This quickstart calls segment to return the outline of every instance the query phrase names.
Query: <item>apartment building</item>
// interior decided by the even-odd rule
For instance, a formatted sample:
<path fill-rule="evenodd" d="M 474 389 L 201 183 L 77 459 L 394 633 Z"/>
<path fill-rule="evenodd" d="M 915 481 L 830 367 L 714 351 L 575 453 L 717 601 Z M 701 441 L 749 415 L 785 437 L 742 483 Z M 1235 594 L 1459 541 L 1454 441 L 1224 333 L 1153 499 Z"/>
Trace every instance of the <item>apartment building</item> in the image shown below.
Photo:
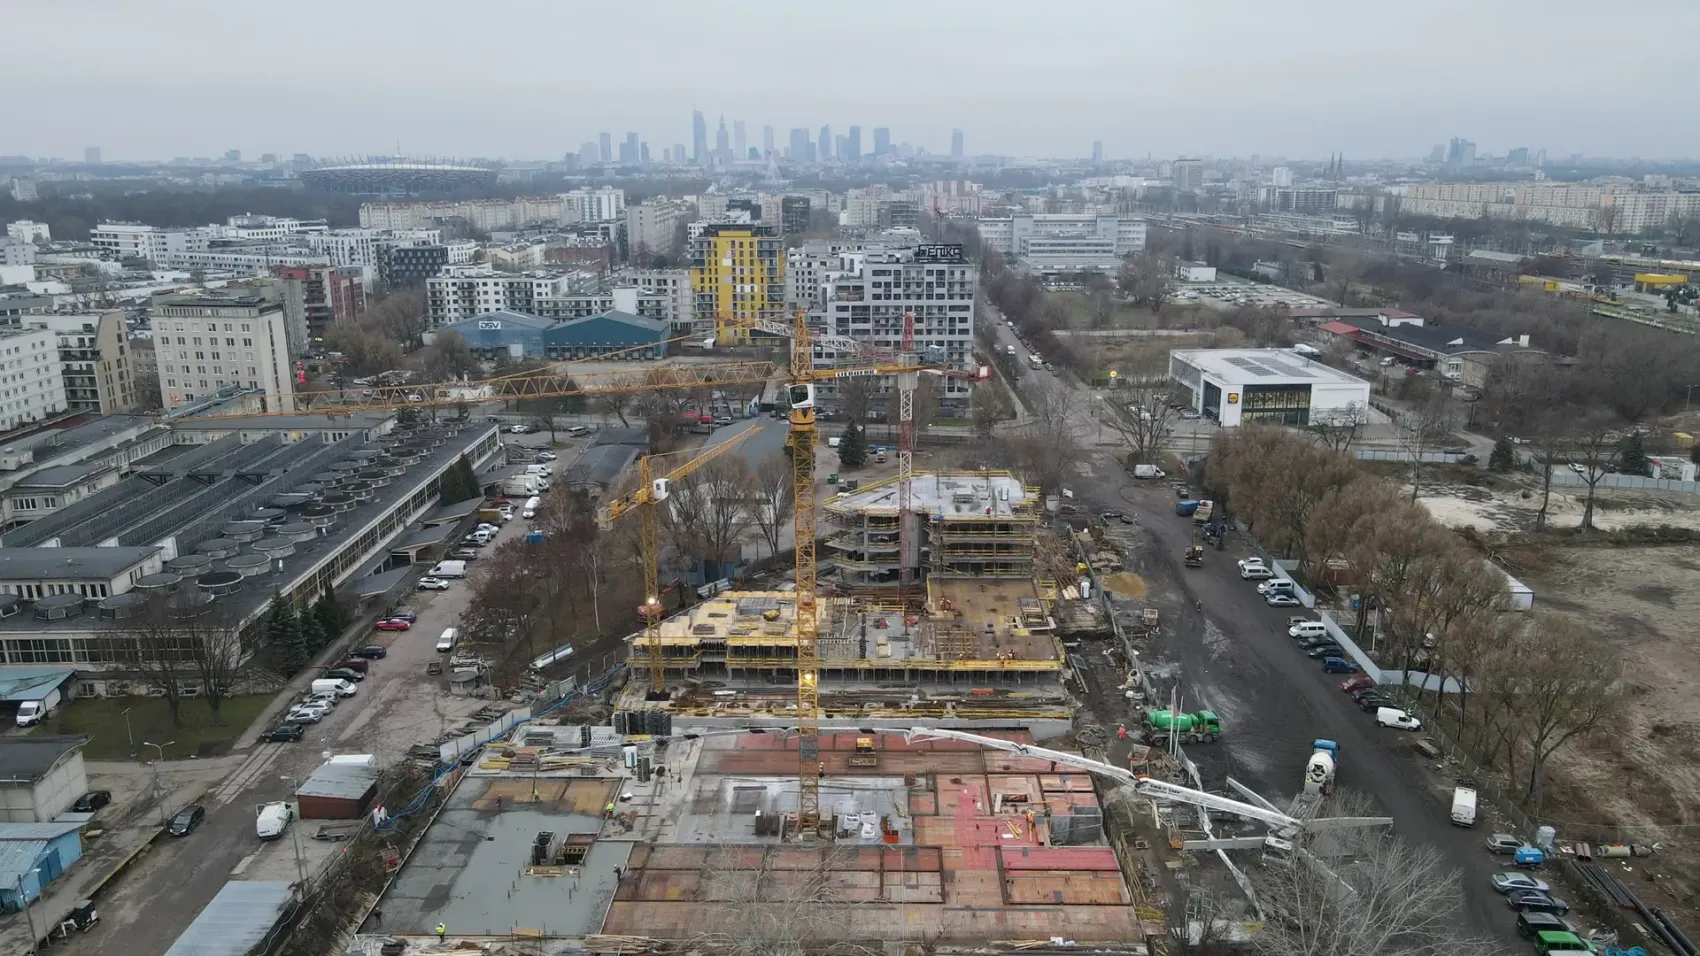
<path fill-rule="evenodd" d="M 539 271 L 520 273 L 501 273 L 484 266 L 446 267 L 441 273 L 426 280 L 426 305 L 428 322 L 433 328 L 497 311 L 508 311 L 536 315 L 539 301 L 564 297 L 576 292 L 593 291 L 596 287 L 594 275 L 579 272 Z"/>
<path fill-rule="evenodd" d="M 123 311 L 113 310 L 100 313 L 48 313 L 0 319 L 0 326 L 10 329 L 45 329 L 55 336 L 66 407 L 69 411 L 114 414 L 131 410 L 135 403 L 134 362 L 130 351 Z"/>
<path fill-rule="evenodd" d="M 363 268 L 356 266 L 282 266 L 272 271 L 282 283 L 285 304 L 291 326 L 297 329 L 305 341 L 318 342 L 336 324 L 355 322 L 365 312 L 367 302 L 363 279 Z"/>
<path fill-rule="evenodd" d="M 7 224 L 6 233 L 11 238 L 26 242 L 46 243 L 51 241 L 51 231 L 48 224 L 27 220 L 16 220 Z"/>
<path fill-rule="evenodd" d="M 759 318 L 776 318 L 784 308 L 785 256 L 776 226 L 753 224 L 710 223 L 703 226 L 690 243 L 691 283 L 695 297 L 696 326 L 704 330 L 712 328 L 721 342 L 749 342 L 751 332 L 743 324 Z"/>
<path fill-rule="evenodd" d="M 787 250 L 784 305 L 787 312 L 798 308 L 815 309 L 822 304 L 822 281 L 828 271 L 839 267 L 841 254 L 861 251 L 867 246 L 861 241 L 816 240 Z"/>
<path fill-rule="evenodd" d="M 945 579 L 1031 580 L 1034 573 L 1035 540 L 1040 518 L 1037 496 L 1007 471 L 967 473 L 916 473 L 911 482 L 911 512 L 900 513 L 896 479 L 888 479 L 830 499 L 822 508 L 827 533 L 822 542 L 822 565 L 831 567 L 840 585 L 852 590 L 889 587 L 897 582 L 900 568 L 912 569 L 912 578 L 928 580 L 930 590 Z M 910 523 L 911 553 L 900 553 L 901 523 Z"/>
<path fill-rule="evenodd" d="M 1033 213 L 1001 218 L 983 218 L 976 220 L 986 249 L 1022 257 L 1043 253 L 1048 241 L 1059 239 L 1111 240 L 1107 246 L 1099 244 L 1094 248 L 1109 249 L 1112 256 L 1121 257 L 1141 253 L 1146 243 L 1146 224 L 1144 220 L 1089 214 L 1051 214 Z"/>
<path fill-rule="evenodd" d="M 629 286 L 638 290 L 640 306 L 645 300 L 655 300 L 659 306 L 655 312 L 647 312 L 640 309 L 633 313 L 667 321 L 676 335 L 713 332 L 713 325 L 700 325 L 695 314 L 693 289 L 689 269 L 673 269 L 645 269 L 629 270 L 616 274 L 613 278 L 616 287 Z"/>
<path fill-rule="evenodd" d="M 0 330 L 0 433 L 66 412 L 68 406 L 58 356 L 58 336 L 51 329 L 30 326 Z"/>
<path fill-rule="evenodd" d="M 676 237 L 678 225 L 685 214 L 677 202 L 665 198 L 655 198 L 625 209 L 628 249 L 633 260 L 647 262 L 651 255 L 672 257 L 678 253 Z"/>
<path fill-rule="evenodd" d="M 158 379 L 167 411 L 205 397 L 228 385 L 263 390 L 266 410 L 293 409 L 294 377 L 283 301 L 256 294 L 168 293 L 153 296 L 151 309 Z"/>

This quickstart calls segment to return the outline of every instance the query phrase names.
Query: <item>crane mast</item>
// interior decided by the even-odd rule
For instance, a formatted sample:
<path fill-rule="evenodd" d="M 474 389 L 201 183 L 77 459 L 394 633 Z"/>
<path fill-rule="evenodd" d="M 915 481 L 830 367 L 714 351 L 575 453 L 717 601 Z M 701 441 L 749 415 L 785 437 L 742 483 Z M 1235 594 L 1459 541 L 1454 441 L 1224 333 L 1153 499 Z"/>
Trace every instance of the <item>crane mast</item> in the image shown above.
<path fill-rule="evenodd" d="M 792 381 L 788 388 L 789 410 L 789 442 L 793 468 L 796 609 L 796 655 L 799 746 L 799 797 L 797 829 L 798 836 L 816 831 L 820 823 L 820 778 L 823 772 L 819 747 L 818 627 L 814 450 L 817 436 L 812 361 L 805 312 L 798 310 L 791 349 Z"/>

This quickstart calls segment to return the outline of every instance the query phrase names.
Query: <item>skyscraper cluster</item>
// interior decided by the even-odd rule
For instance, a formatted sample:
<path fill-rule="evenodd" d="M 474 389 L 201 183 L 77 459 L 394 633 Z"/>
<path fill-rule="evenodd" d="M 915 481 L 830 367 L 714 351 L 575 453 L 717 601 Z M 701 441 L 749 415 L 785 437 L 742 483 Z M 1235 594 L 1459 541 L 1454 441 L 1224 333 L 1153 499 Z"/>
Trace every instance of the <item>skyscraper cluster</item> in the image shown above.
<path fill-rule="evenodd" d="M 795 162 L 825 162 L 860 163 L 865 157 L 908 156 L 926 151 L 893 142 L 890 127 L 874 127 L 871 153 L 864 153 L 861 125 L 849 125 L 844 133 L 835 134 L 832 124 L 822 124 L 816 132 L 807 127 L 791 128 L 784 149 L 779 149 L 773 125 L 762 125 L 760 147 L 751 143 L 750 129 L 744 120 L 729 121 L 721 115 L 711 142 L 708 121 L 701 109 L 692 112 L 692 135 L 689 147 L 679 143 L 671 147 L 657 146 L 656 158 L 669 163 L 724 167 L 738 162 L 783 159 Z M 617 142 L 612 132 L 601 132 L 595 142 L 586 142 L 567 159 L 585 166 L 612 163 L 626 165 L 648 163 L 652 157 L 650 145 L 630 130 Z M 960 160 L 966 156 L 964 130 L 951 130 L 949 157 Z"/>

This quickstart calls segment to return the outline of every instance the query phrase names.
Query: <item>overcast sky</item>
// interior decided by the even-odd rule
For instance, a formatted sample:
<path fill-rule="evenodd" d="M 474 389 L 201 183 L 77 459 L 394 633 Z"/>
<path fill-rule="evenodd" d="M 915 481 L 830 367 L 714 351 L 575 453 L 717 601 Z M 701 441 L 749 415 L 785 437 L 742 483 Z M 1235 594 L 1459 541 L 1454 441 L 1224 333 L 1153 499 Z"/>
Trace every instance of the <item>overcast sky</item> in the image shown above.
<path fill-rule="evenodd" d="M 718 116 L 747 121 L 751 146 L 770 124 L 783 148 L 788 128 L 861 125 L 867 151 L 873 126 L 890 126 L 894 140 L 947 152 L 953 126 L 963 128 L 969 153 L 1081 157 L 1100 138 L 1109 157 L 1212 155 L 1418 157 L 1453 134 L 1475 140 L 1481 153 L 1546 147 L 1551 155 L 1700 157 L 1700 125 L 1687 107 L 1696 87 L 1700 0 L 1431 0 L 1411 5 L 1382 0 L 1052 0 L 1040 3 L 1005 0 L 717 0 L 504 0 L 487 4 L 456 0 L 153 0 L 11 0 L 0 19 L 10 39 L 0 69 L 0 152 L 80 158 L 83 146 L 100 145 L 107 160 L 217 155 L 225 150 L 325 155 L 392 152 L 540 160 L 559 157 L 602 132 L 637 131 L 654 152 L 689 139 L 692 107 L 708 114 L 711 141 Z"/>

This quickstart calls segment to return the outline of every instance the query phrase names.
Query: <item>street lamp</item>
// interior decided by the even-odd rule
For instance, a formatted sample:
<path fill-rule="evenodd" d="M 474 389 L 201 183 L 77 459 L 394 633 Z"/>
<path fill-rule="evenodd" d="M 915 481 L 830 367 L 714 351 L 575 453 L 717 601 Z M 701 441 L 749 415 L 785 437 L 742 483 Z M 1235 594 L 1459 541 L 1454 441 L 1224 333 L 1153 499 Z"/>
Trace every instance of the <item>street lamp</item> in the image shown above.
<path fill-rule="evenodd" d="M 127 707 L 121 712 L 125 720 L 127 737 L 129 745 L 129 753 L 132 758 L 136 755 L 136 750 L 130 718 L 130 714 L 133 707 Z"/>
<path fill-rule="evenodd" d="M 305 900 L 306 888 L 306 881 L 304 865 L 299 838 L 299 829 L 296 820 L 292 819 L 289 824 L 298 874 L 298 890 L 301 899 Z M 281 780 L 293 782 L 295 778 L 290 775 L 280 775 Z"/>
<path fill-rule="evenodd" d="M 156 748 L 157 758 L 153 765 L 153 785 L 155 797 L 159 804 L 161 826 L 167 825 L 166 809 L 161 794 L 161 787 L 159 779 L 159 765 L 163 760 L 163 748 L 176 744 L 174 740 L 161 744 L 144 741 L 143 746 Z"/>
<path fill-rule="evenodd" d="M 29 926 L 31 945 L 30 953 L 34 953 L 39 951 L 40 938 L 35 929 L 29 904 L 30 900 L 24 889 L 23 882 L 25 875 L 40 874 L 40 868 L 34 868 L 28 871 L 20 872 L 17 878 L 17 886 L 20 902 L 20 906 L 24 912 Z"/>
<path fill-rule="evenodd" d="M 1696 385 L 1691 384 L 1686 387 L 1685 405 L 1684 410 L 1685 414 L 1689 411 L 1692 398 L 1692 392 Z"/>

